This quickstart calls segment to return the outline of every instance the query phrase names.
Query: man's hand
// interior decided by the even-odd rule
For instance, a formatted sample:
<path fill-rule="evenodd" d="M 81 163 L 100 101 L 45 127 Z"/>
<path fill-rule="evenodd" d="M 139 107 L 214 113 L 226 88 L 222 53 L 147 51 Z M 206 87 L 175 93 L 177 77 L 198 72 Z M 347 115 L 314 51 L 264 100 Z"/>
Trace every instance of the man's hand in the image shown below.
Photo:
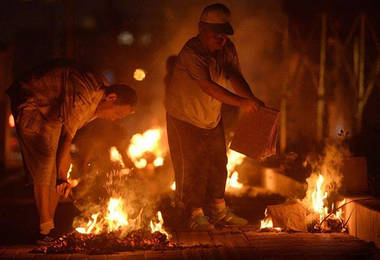
<path fill-rule="evenodd" d="M 59 181 L 58 179 L 56 187 L 57 191 L 58 194 L 65 197 L 66 198 L 68 197 L 72 189 L 72 186 L 66 181 Z"/>
<path fill-rule="evenodd" d="M 243 99 L 241 102 L 239 107 L 244 111 L 249 113 L 254 112 L 258 110 L 260 106 L 264 105 L 263 104 L 261 101 L 261 103 L 256 100 L 248 99 Z"/>

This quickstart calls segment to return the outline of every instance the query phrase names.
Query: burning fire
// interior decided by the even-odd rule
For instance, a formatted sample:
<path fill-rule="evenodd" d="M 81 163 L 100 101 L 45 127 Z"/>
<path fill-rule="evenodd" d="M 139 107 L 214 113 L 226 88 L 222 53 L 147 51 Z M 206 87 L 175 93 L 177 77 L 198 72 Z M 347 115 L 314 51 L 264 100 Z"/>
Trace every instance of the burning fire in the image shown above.
<path fill-rule="evenodd" d="M 238 172 L 235 168 L 241 165 L 244 160 L 246 156 L 240 153 L 236 152 L 232 150 L 228 150 L 227 156 L 228 158 L 228 162 L 227 167 L 228 175 L 226 185 L 226 190 L 227 192 L 231 192 L 236 191 L 242 189 L 244 185 L 243 184 L 239 182 Z"/>
<path fill-rule="evenodd" d="M 81 179 L 75 179 L 71 178 L 71 174 L 73 166 L 71 163 L 68 171 L 67 174 L 67 181 L 72 187 L 73 188 L 77 186 L 79 184 L 80 180 Z"/>
<path fill-rule="evenodd" d="M 122 156 L 119 152 L 115 146 L 114 146 L 110 148 L 110 160 L 113 162 L 118 162 L 122 168 L 125 168 L 125 165 L 123 161 Z"/>
<path fill-rule="evenodd" d="M 83 234 L 99 234 L 104 232 L 109 233 L 114 231 L 123 230 L 136 230 L 141 228 L 139 222 L 135 219 L 130 219 L 126 211 L 124 198 L 119 197 L 112 197 L 108 202 L 106 215 L 105 216 L 100 212 L 95 213 L 91 215 L 91 217 L 86 224 L 82 223 L 79 227 L 75 228 L 76 231 Z M 165 234 L 169 240 L 170 235 L 163 229 L 164 221 L 162 215 L 160 211 L 158 211 L 157 216 L 157 221 L 150 220 L 151 233 L 158 232 Z"/>
<path fill-rule="evenodd" d="M 271 229 L 275 230 L 276 231 L 281 231 L 281 228 L 279 227 L 273 227 L 273 222 L 271 217 L 267 215 L 267 209 L 265 209 L 265 216 L 263 220 L 261 220 L 260 226 L 260 230 Z"/>
<path fill-rule="evenodd" d="M 135 167 L 140 169 L 146 167 L 150 164 L 155 167 L 162 166 L 164 162 L 163 156 L 164 152 L 160 144 L 162 137 L 162 130 L 158 128 L 152 129 L 146 131 L 142 134 L 135 134 L 131 139 L 131 143 L 128 149 L 128 154 L 135 166 Z M 153 159 L 150 158 L 153 156 Z"/>
<path fill-rule="evenodd" d="M 330 220 L 335 220 L 343 223 L 342 213 L 342 209 L 337 210 L 334 214 L 333 212 L 336 209 L 334 203 L 333 203 L 331 208 L 326 206 L 326 200 L 328 196 L 328 191 L 327 193 L 328 188 L 332 184 L 327 183 L 325 179 L 326 179 L 321 173 L 317 175 L 313 175 L 307 180 L 309 185 L 313 188 L 308 189 L 306 198 L 303 201 L 306 206 L 311 210 L 314 216 L 314 219 L 318 220 L 318 222 L 315 226 L 314 229 L 328 230 L 330 229 L 327 224 L 325 220 L 329 219 Z M 337 209 L 347 201 L 344 198 L 343 200 L 337 203 Z M 307 205 L 306 203 L 311 203 Z"/>
<path fill-rule="evenodd" d="M 124 202 L 122 198 L 111 198 L 108 204 L 108 214 L 106 218 L 107 222 L 108 230 L 108 232 L 111 232 L 129 224 L 127 215 L 124 211 L 123 206 Z"/>
<path fill-rule="evenodd" d="M 150 223 L 151 231 L 152 233 L 157 232 L 158 232 L 162 233 L 166 235 L 169 240 L 170 236 L 166 231 L 165 231 L 163 227 L 164 221 L 162 215 L 160 211 L 159 212 L 158 210 L 157 215 L 158 222 L 153 222 L 152 219 Z"/>
<path fill-rule="evenodd" d="M 307 180 L 308 187 L 305 198 L 301 201 L 305 207 L 310 213 L 307 220 L 309 223 L 316 222 L 318 223 L 314 225 L 314 229 L 324 231 L 330 230 L 332 226 L 327 223 L 336 223 L 332 225 L 340 224 L 339 225 L 343 223 L 342 213 L 342 209 L 336 210 L 335 206 L 339 207 L 345 203 L 345 199 L 330 206 L 327 205 L 327 198 L 338 191 L 341 185 L 342 174 L 339 171 L 342 164 L 343 157 L 350 153 L 344 147 L 337 145 L 329 145 L 325 147 L 324 155 L 310 164 L 313 168 L 313 172 Z"/>

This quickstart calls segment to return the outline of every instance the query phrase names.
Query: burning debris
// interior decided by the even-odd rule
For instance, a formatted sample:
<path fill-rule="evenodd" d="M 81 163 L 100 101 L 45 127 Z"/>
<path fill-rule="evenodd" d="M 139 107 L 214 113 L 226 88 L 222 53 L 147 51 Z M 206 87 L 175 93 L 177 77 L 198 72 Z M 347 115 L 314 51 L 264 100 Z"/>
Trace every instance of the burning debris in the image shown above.
<path fill-rule="evenodd" d="M 158 250 L 176 248 L 176 244 L 170 243 L 166 235 L 157 231 L 153 233 L 149 231 L 140 229 L 129 232 L 126 236 L 120 238 L 120 231 L 114 231 L 109 233 L 93 234 L 82 234 L 78 232 L 73 232 L 63 236 L 58 239 L 51 245 L 30 251 L 33 253 L 72 253 L 95 254 L 107 254 L 124 251 L 145 250 Z"/>
<path fill-rule="evenodd" d="M 308 185 L 305 198 L 298 202 L 288 202 L 283 204 L 268 206 L 265 212 L 265 217 L 261 224 L 260 230 L 267 228 L 268 223 L 273 221 L 270 226 L 280 226 L 283 230 L 294 231 L 325 232 L 346 232 L 346 226 L 344 222 L 342 209 L 346 199 L 341 199 L 338 193 L 341 184 L 342 176 L 340 169 L 342 165 L 343 157 L 348 155 L 347 150 L 338 145 L 328 145 L 324 152 L 324 156 L 306 164 L 310 164 L 312 168 L 312 173 L 306 181 Z"/>

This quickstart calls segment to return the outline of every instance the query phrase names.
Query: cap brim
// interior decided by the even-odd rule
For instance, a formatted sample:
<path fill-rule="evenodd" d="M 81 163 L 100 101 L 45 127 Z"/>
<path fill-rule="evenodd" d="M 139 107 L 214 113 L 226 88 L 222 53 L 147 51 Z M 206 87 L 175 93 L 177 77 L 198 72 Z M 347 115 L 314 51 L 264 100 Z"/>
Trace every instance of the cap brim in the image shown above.
<path fill-rule="evenodd" d="M 209 23 L 204 23 L 209 29 L 216 33 L 220 33 L 229 35 L 233 35 L 234 33 L 233 29 L 230 23 L 217 24 Z"/>

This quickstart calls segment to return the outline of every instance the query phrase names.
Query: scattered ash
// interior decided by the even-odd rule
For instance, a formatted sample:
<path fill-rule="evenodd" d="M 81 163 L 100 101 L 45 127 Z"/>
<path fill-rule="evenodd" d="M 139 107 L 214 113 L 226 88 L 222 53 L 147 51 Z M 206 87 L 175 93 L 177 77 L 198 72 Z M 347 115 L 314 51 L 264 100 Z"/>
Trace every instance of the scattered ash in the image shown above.
<path fill-rule="evenodd" d="M 159 250 L 176 249 L 178 246 L 170 242 L 165 234 L 158 232 L 152 233 L 145 230 L 136 230 L 129 233 L 123 238 L 119 237 L 120 233 L 118 232 L 104 233 L 96 235 L 92 234 L 82 234 L 77 232 L 73 232 L 63 236 L 54 241 L 51 245 L 32 250 L 31 253 L 57 254 L 58 253 L 72 253 L 95 254 L 108 254 L 125 251 L 144 250 Z"/>

